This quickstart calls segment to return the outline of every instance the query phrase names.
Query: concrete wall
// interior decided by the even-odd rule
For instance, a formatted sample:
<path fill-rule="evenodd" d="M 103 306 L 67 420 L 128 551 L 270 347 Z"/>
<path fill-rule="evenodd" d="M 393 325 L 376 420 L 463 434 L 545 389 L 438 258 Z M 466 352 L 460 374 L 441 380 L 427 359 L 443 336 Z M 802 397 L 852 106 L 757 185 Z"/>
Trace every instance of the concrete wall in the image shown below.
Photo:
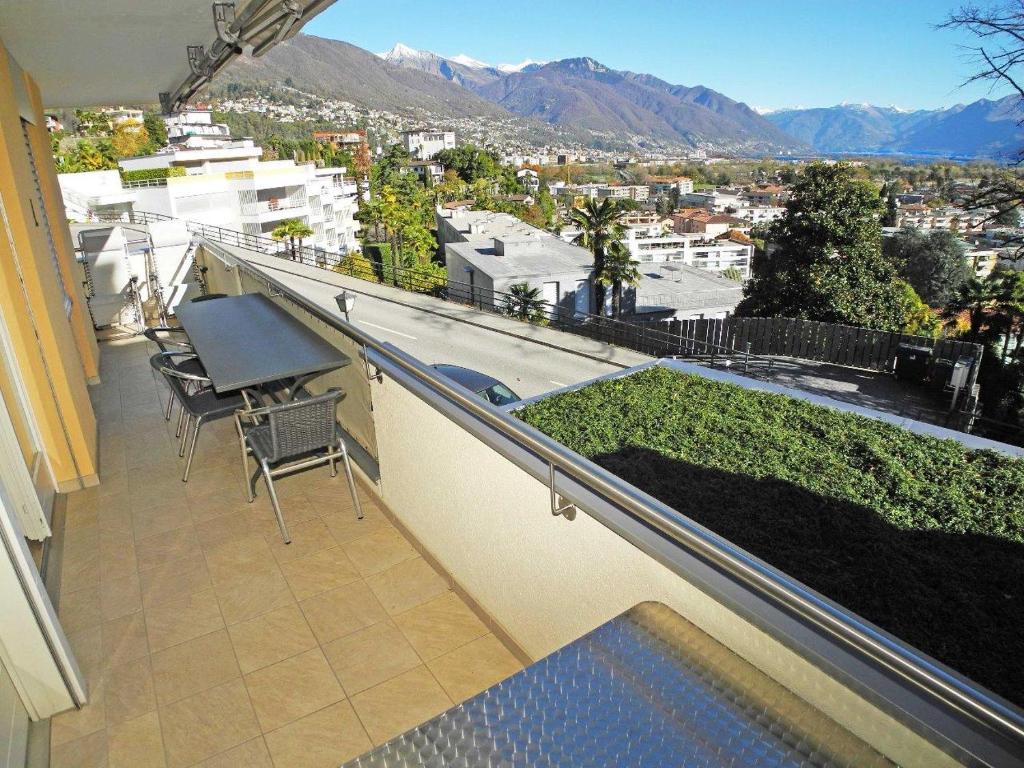
<path fill-rule="evenodd" d="M 912 766 L 954 765 L 949 758 L 885 714 L 631 544 L 582 510 L 573 522 L 550 514 L 548 488 L 393 379 L 387 377 L 373 386 L 374 415 L 380 462 L 382 499 L 396 517 L 446 569 L 451 577 L 533 658 L 540 658 L 642 601 L 657 600 L 668 605 L 741 656 L 901 764 Z"/>

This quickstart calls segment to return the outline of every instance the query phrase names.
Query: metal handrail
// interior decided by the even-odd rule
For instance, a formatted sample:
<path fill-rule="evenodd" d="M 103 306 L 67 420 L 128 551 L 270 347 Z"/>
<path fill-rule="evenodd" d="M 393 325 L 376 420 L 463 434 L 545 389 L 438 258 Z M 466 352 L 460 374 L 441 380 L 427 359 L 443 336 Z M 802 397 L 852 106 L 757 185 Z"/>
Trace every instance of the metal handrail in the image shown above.
<path fill-rule="evenodd" d="M 380 356 L 428 388 L 450 400 L 476 418 L 659 531 L 679 545 L 718 566 L 750 588 L 805 619 L 839 641 L 889 668 L 923 692 L 1014 740 L 1024 742 L 1024 715 L 996 700 L 972 684 L 947 672 L 913 649 L 885 635 L 727 541 L 713 535 L 674 510 L 521 421 L 488 404 L 461 387 L 440 377 L 424 364 L 335 317 L 279 281 L 245 263 L 238 265 L 256 279 L 282 292 L 303 309 Z M 228 251 L 221 251 L 227 259 L 236 263 L 240 260 Z"/>

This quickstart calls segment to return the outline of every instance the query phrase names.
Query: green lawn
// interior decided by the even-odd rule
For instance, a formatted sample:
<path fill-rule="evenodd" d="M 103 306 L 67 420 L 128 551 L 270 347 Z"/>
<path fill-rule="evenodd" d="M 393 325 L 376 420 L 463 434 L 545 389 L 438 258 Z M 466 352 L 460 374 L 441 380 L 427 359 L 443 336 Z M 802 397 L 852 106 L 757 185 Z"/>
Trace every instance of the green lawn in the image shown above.
<path fill-rule="evenodd" d="M 655 366 L 627 377 L 601 382 L 526 407 L 517 415 L 547 434 L 799 580 L 1018 704 L 1024 704 L 1024 533 L 1024 461 L 988 451 L 970 451 L 957 442 L 918 435 L 892 425 L 783 396 L 750 390 Z"/>

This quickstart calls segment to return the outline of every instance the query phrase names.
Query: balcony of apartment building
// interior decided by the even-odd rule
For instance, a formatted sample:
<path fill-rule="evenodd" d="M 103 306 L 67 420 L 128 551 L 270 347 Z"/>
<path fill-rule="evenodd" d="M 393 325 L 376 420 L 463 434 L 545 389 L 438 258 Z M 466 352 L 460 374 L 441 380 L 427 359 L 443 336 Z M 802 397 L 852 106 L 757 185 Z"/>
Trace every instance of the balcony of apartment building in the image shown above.
<path fill-rule="evenodd" d="M 239 192 L 240 209 L 243 223 L 252 223 L 261 225 L 286 219 L 308 217 L 311 213 L 310 203 L 304 185 L 288 185 L 244 190 Z"/>
<path fill-rule="evenodd" d="M 276 481 L 292 540 L 285 544 L 263 487 L 251 504 L 246 498 L 237 439 L 228 420 L 206 425 L 187 483 L 174 419 L 166 420 L 167 390 L 149 363 L 157 349 L 137 333 L 112 328 L 97 348 L 56 193 L 39 97 L 0 55 L 0 131 L 26 137 L 30 152 L 10 140 L 0 143 L 0 192 L 11 229 L 0 245 L 0 403 L 0 593 L 4 605 L 0 631 L 0 760 L 21 767 L 28 758 L 27 720 L 50 726 L 31 745 L 54 768 L 73 766 L 335 766 L 353 759 L 353 765 L 888 765 L 1019 764 L 1024 754 L 1024 717 L 1002 700 L 820 596 L 413 358 L 346 321 L 333 301 L 344 277 L 295 261 L 279 262 L 199 239 L 193 252 L 203 281 L 189 290 L 231 296 L 255 293 L 353 362 L 308 383 L 311 393 L 338 386 L 346 393 L 336 413 L 356 467 L 361 519 L 344 481 L 322 467 Z M 160 36 L 118 38 L 117 60 L 179 62 L 181 51 L 155 47 L 189 15 L 165 3 L 133 4 Z M 56 31 L 40 9 L 61 20 L 67 4 L 39 0 L 19 6 L 18 31 L 25 60 Z M 32 519 L 20 503 L 48 469 L 60 493 L 51 519 Z M 142 102 L 152 87 L 130 68 L 126 100 Z M 95 29 L 75 18 L 68 21 L 64 41 Z M 49 540 L 38 560 L 25 543 L 31 523 L 33 538 Z M 84 39 L 82 49 L 105 51 L 102 37 Z M 273 333 L 255 339 L 269 355 Z M 182 39 L 205 39 L 199 26 Z M 160 88 L 178 88 L 170 73 Z"/>
<path fill-rule="evenodd" d="M 278 485 L 293 540 L 284 544 L 265 495 L 246 503 L 232 425 L 214 423 L 200 445 L 194 473 L 183 485 L 174 424 L 163 419 L 167 390 L 152 377 L 148 342 L 132 337 L 103 343 L 102 384 L 92 390 L 100 432 L 101 484 L 67 497 L 60 617 L 92 691 L 86 706 L 53 719 L 53 753 L 60 758 L 87 749 L 118 751 L 123 739 L 147 736 L 161 766 L 338 764 L 377 749 L 352 765 L 584 764 L 618 765 L 741 764 L 952 765 L 964 760 L 1000 766 L 1020 753 L 983 706 L 967 715 L 949 704 L 971 687 L 944 698 L 941 687 L 952 683 L 898 642 L 872 634 L 854 617 L 820 599 L 502 410 L 477 399 L 413 358 L 340 318 L 326 274 L 290 261 L 287 278 L 263 258 L 202 240 L 195 254 L 211 293 L 263 295 L 357 362 L 317 380 L 315 390 L 337 386 L 347 392 L 338 414 L 355 461 L 365 518 L 358 520 L 343 480 L 317 470 L 285 478 Z"/>

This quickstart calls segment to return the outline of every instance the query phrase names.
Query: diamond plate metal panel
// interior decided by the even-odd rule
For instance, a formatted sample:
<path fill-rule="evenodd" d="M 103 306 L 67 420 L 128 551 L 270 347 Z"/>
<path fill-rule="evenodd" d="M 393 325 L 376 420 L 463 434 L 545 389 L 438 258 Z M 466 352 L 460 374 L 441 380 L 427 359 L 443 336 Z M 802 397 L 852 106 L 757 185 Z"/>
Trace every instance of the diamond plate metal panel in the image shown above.
<path fill-rule="evenodd" d="M 500 768 L 590 766 L 629 766 L 656 768 L 671 766 L 891 766 L 884 757 L 661 603 L 643 603 L 480 694 L 346 764 L 344 768 L 471 767 Z"/>

